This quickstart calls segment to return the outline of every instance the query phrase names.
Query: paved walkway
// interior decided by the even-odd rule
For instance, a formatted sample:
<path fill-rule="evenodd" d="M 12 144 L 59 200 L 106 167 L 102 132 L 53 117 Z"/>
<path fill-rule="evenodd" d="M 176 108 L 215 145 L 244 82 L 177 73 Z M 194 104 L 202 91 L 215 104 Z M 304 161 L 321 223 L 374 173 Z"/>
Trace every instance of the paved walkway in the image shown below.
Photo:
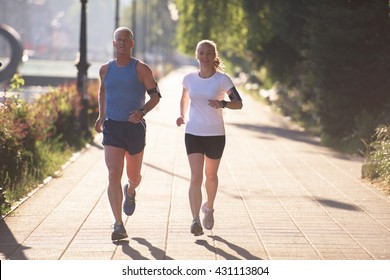
<path fill-rule="evenodd" d="M 147 115 L 148 128 L 147 143 L 142 173 L 144 178 L 137 197 L 137 209 L 133 216 L 124 220 L 129 239 L 115 244 L 110 241 L 113 219 L 106 194 L 107 176 L 100 139 L 65 168 L 61 177 L 52 180 L 23 203 L 10 215 L 0 222 L 0 259 L 63 259 L 83 259 L 192 260 L 282 259 L 297 260 L 347 259 L 354 260 L 390 259 L 390 198 L 360 180 L 361 160 L 340 154 L 322 146 L 318 140 L 293 127 L 266 107 L 244 96 L 244 108 L 240 111 L 225 111 L 227 135 L 227 144 L 219 173 L 220 185 L 215 207 L 216 224 L 212 231 L 205 231 L 205 235 L 196 238 L 189 233 L 191 218 L 187 195 L 190 175 L 183 142 L 184 128 L 177 128 L 175 122 L 179 109 L 182 76 L 191 69 L 183 68 L 170 74 L 159 83 L 164 97 L 156 110 Z"/>

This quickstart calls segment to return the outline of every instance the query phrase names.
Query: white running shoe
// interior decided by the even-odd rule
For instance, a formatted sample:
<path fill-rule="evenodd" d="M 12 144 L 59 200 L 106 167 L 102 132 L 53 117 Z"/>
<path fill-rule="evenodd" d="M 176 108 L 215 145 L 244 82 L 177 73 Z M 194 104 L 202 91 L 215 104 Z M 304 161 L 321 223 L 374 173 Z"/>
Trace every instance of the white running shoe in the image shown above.
<path fill-rule="evenodd" d="M 202 211 L 204 214 L 203 220 L 202 221 L 203 225 L 207 230 L 211 230 L 213 228 L 214 224 L 214 219 L 213 212 L 214 214 L 214 209 L 208 209 L 207 207 L 207 203 L 204 203 L 202 207 Z"/>

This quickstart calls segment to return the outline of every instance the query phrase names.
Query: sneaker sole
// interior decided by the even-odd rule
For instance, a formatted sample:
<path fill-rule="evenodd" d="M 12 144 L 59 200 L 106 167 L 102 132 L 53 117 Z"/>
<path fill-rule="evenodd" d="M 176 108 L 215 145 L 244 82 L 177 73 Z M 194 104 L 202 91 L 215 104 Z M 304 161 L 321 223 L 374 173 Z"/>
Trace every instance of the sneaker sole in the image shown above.
<path fill-rule="evenodd" d="M 214 222 L 212 226 L 207 226 L 207 224 L 203 219 L 202 223 L 204 228 L 206 228 L 208 230 L 212 230 L 214 226 Z"/>
<path fill-rule="evenodd" d="M 197 228 L 191 228 L 191 233 L 195 236 L 200 236 L 204 234 L 203 230 L 200 226 L 199 228 L 195 229 Z"/>
<path fill-rule="evenodd" d="M 196 232 L 192 234 L 195 236 L 200 236 L 204 234 L 204 233 L 202 230 L 201 232 Z"/>
<path fill-rule="evenodd" d="M 111 237 L 112 241 L 118 241 L 126 238 L 129 236 L 126 234 L 124 234 L 113 232 Z"/>

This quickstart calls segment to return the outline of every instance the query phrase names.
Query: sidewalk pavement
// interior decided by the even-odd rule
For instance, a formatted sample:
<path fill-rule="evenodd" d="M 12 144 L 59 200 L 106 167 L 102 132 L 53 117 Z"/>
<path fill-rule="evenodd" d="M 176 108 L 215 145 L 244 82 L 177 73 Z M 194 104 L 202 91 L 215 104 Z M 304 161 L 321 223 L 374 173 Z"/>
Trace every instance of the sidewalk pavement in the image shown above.
<path fill-rule="evenodd" d="M 127 240 L 115 243 L 110 241 L 113 219 L 107 197 L 107 174 L 101 142 L 101 137 L 64 169 L 61 177 L 52 180 L 38 190 L 0 223 L 0 259 L 77 260 L 81 259 L 92 260 L 128 259 L 145 260 L 240 260 L 276 260 L 280 259 L 295 260 L 369 260 L 390 259 L 390 198 L 360 179 L 361 159 L 340 154 L 322 146 L 316 138 L 310 137 L 281 117 L 272 113 L 268 107 L 252 100 L 249 96 L 243 96 L 244 108 L 240 111 L 225 110 L 227 142 L 219 173 L 219 189 L 215 205 L 215 227 L 200 237 L 194 237 L 189 230 L 191 218 L 187 193 L 190 179 L 190 173 L 184 146 L 184 127 L 179 128 L 174 124 L 179 112 L 182 76 L 194 68 L 183 68 L 171 73 L 159 82 L 163 97 L 157 108 L 146 116 L 148 125 L 147 142 L 142 172 L 144 180 L 138 191 L 136 213 L 124 220 L 129 236 Z"/>

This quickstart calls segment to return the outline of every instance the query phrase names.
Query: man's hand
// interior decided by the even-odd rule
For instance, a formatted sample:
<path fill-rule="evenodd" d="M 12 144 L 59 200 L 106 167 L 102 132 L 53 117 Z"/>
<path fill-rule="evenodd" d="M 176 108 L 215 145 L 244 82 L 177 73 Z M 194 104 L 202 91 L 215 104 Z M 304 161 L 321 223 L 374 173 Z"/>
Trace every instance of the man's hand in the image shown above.
<path fill-rule="evenodd" d="M 138 123 L 143 119 L 144 115 L 144 113 L 142 111 L 138 110 L 134 111 L 133 110 L 130 114 L 129 118 L 129 122 L 134 123 Z"/>
<path fill-rule="evenodd" d="M 95 123 L 95 127 L 94 127 L 96 132 L 101 133 L 102 131 L 102 126 L 104 119 L 102 118 L 98 118 Z"/>

